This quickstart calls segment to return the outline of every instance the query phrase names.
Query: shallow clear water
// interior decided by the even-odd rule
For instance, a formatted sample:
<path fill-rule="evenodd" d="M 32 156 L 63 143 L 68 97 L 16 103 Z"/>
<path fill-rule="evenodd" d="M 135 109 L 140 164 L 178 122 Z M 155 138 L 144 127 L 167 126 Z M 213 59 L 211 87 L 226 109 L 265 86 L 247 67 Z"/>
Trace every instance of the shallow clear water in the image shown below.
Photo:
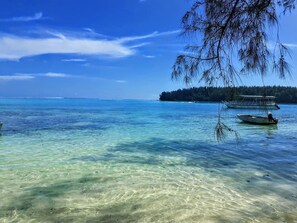
<path fill-rule="evenodd" d="M 1 99 L 0 110 L 0 118 L 4 123 L 0 140 L 0 222 L 182 222 L 297 222 L 297 105 L 281 105 L 281 110 L 273 112 L 280 120 L 278 126 L 259 126 L 242 124 L 234 117 L 238 113 L 252 112 L 241 110 L 224 110 L 222 115 L 224 122 L 239 132 L 240 138 L 238 142 L 231 137 L 221 144 L 216 143 L 214 136 L 218 105 L 210 103 L 169 103 L 150 101 L 114 101 L 63 99 Z"/>

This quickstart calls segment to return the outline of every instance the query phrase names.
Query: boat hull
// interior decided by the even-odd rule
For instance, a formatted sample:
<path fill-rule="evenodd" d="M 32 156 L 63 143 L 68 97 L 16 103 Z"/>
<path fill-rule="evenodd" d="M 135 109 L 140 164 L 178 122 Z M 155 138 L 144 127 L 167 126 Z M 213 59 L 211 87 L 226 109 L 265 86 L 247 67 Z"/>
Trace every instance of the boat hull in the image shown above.
<path fill-rule="evenodd" d="M 239 114 L 238 113 L 237 118 L 244 122 L 253 124 L 264 125 L 273 125 L 278 123 L 278 119 L 270 120 L 269 121 L 268 117 L 256 116 L 244 114 Z"/>

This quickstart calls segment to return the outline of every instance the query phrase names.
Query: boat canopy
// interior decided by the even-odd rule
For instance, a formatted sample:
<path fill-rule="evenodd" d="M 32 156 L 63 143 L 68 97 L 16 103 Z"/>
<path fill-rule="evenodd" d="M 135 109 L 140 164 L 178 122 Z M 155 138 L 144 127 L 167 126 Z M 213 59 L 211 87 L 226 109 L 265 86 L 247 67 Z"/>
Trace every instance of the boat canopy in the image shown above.
<path fill-rule="evenodd" d="M 245 98 L 260 99 L 274 99 L 277 97 L 273 96 L 269 96 L 255 95 L 239 95 L 239 97 Z"/>
<path fill-rule="evenodd" d="M 236 99 L 229 101 L 224 102 L 228 108 L 240 108 L 259 109 L 280 109 L 278 105 L 275 102 L 275 96 L 252 95 L 238 95 Z"/>

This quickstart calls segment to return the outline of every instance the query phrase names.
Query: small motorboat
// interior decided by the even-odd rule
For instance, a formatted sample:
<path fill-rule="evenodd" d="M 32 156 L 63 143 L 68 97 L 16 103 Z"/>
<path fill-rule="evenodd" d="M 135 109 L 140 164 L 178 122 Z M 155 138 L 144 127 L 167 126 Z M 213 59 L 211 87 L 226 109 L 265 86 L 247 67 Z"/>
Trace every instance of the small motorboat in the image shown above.
<path fill-rule="evenodd" d="M 267 118 L 269 117 L 257 116 L 245 114 L 238 114 L 237 117 L 238 118 L 244 122 L 253 124 L 266 125 L 276 124 L 278 123 L 278 119 L 273 118 L 271 119 Z"/>

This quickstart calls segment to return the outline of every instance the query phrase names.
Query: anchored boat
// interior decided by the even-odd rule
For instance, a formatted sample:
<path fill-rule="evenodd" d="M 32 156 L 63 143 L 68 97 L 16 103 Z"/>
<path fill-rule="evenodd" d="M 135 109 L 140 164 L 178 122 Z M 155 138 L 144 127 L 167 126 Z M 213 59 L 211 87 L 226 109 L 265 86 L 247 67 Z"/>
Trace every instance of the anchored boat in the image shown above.
<path fill-rule="evenodd" d="M 274 118 L 270 118 L 261 116 L 257 116 L 245 114 L 238 114 L 237 117 L 244 122 L 253 124 L 266 125 L 276 124 L 278 123 L 278 119 Z"/>
<path fill-rule="evenodd" d="M 230 101 L 226 101 L 224 102 L 225 104 L 228 108 L 245 109 L 257 109 L 276 110 L 281 108 L 276 104 L 274 96 L 270 96 L 252 95 L 239 95 L 238 99 Z"/>

